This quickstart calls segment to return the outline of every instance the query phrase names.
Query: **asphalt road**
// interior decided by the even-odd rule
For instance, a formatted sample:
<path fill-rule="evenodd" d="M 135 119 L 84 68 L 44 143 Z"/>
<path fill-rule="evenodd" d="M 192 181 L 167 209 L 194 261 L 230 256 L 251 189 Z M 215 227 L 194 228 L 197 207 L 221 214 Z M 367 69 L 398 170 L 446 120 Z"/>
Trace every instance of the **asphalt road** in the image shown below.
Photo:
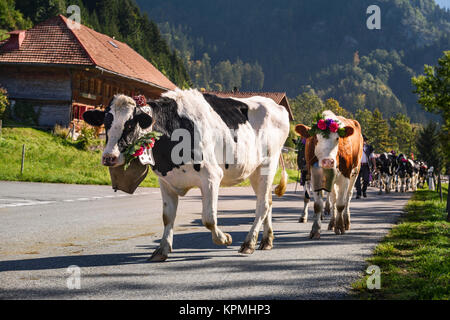
<path fill-rule="evenodd" d="M 159 189 L 139 188 L 134 196 L 113 192 L 109 186 L 87 186 L 7 182 L 0 182 L 0 298 L 5 299 L 245 299 L 347 299 L 352 282 L 359 278 L 366 266 L 364 259 L 370 255 L 376 244 L 397 220 L 411 193 L 378 196 L 375 189 L 370 189 L 367 199 L 355 200 L 351 203 L 352 229 L 347 234 L 339 236 L 326 229 L 328 218 L 323 222 L 322 239 L 310 240 L 308 236 L 312 225 L 312 212 L 308 224 L 297 223 L 303 201 L 301 193 L 294 194 L 294 185 L 290 185 L 284 198 L 274 198 L 273 215 L 275 238 L 273 251 L 257 251 L 251 256 L 238 254 L 238 250 L 251 226 L 254 216 L 255 198 L 250 188 L 221 188 L 219 203 L 219 226 L 234 237 L 230 247 L 220 247 L 212 243 L 210 232 L 201 225 L 201 202 L 198 190 L 192 190 L 179 203 L 174 239 L 174 250 L 165 263 L 150 263 L 146 261 L 158 244 L 163 228 L 161 213 L 161 198 Z M 80 289 L 68 289 L 67 282 L 74 284 L 67 268 L 74 265 L 80 268 Z"/>

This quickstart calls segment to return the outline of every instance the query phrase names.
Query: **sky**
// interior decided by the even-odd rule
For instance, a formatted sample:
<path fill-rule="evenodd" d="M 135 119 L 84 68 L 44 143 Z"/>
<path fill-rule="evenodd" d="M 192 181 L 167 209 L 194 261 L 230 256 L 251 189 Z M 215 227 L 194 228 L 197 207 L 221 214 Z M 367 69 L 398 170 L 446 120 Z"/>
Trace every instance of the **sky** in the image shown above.
<path fill-rule="evenodd" d="M 450 0 L 436 0 L 436 1 L 441 7 L 445 7 L 450 9 Z"/>

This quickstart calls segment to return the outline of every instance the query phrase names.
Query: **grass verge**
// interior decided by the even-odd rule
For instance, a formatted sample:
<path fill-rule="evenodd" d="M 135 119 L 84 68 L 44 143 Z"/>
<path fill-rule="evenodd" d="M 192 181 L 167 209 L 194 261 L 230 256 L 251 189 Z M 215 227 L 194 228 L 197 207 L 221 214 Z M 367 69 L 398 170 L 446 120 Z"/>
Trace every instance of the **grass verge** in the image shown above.
<path fill-rule="evenodd" d="M 76 142 L 70 141 L 43 131 L 31 128 L 3 128 L 0 138 L 0 180 L 74 184 L 84 184 L 107 185 L 111 184 L 108 169 L 100 164 L 101 151 L 89 151 L 81 150 Z M 147 177 L 142 183 L 141 187 L 159 187 L 157 176 L 151 170 Z M 21 175 L 22 145 L 26 145 L 24 172 Z M 293 170 L 288 170 L 289 182 L 295 182 L 297 172 Z M 274 182 L 279 183 L 281 174 L 279 169 Z M 246 181 L 239 186 L 248 186 L 250 182 Z"/>
<path fill-rule="evenodd" d="M 445 208 L 448 189 L 448 185 L 443 185 L 444 201 L 440 202 L 438 192 L 422 189 L 415 192 L 405 209 L 405 214 L 398 225 L 396 225 L 375 249 L 373 257 L 367 260 L 368 265 L 378 265 L 381 270 L 381 289 L 368 290 L 367 284 L 368 275 L 353 284 L 353 298 L 360 299 L 431 300 L 431 299 L 448 300 L 450 296 L 450 223 L 446 221 L 447 215 Z"/>

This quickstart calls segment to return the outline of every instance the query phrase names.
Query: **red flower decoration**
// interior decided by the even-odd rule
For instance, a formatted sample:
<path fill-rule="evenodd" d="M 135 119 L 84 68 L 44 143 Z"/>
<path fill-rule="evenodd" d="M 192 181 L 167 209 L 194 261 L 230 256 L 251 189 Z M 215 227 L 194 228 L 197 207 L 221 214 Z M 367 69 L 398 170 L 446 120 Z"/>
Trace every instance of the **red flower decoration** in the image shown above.
<path fill-rule="evenodd" d="M 137 106 L 141 107 L 147 105 L 147 101 L 145 97 L 146 96 L 140 95 L 138 96 L 134 96 L 133 98 L 135 101 Z"/>
<path fill-rule="evenodd" d="M 153 137 L 151 140 L 151 143 L 145 143 L 146 150 L 147 149 L 152 149 L 154 147 L 155 143 L 155 139 Z"/>
<path fill-rule="evenodd" d="M 338 123 L 334 122 L 331 122 L 329 126 L 330 131 L 334 133 L 338 131 L 339 127 Z"/>
<path fill-rule="evenodd" d="M 320 119 L 317 124 L 317 127 L 321 130 L 326 130 L 327 126 L 326 122 L 324 121 L 326 120 Z"/>
<path fill-rule="evenodd" d="M 144 152 L 144 147 L 141 146 L 140 149 L 139 149 L 131 156 L 136 157 L 137 157 L 141 156 Z"/>

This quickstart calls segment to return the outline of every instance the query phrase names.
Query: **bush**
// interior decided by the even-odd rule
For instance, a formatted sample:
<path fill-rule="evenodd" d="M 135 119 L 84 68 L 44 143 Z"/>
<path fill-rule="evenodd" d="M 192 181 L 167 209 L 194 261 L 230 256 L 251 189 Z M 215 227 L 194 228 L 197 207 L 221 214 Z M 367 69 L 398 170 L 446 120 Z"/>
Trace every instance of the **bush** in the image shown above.
<path fill-rule="evenodd" d="M 35 110 L 34 106 L 31 102 L 23 101 L 17 101 L 14 106 L 12 111 L 14 117 L 16 118 L 25 124 L 32 125 L 39 125 L 40 109 L 39 107 L 38 110 Z"/>
<path fill-rule="evenodd" d="M 77 144 L 79 149 L 84 150 L 89 150 L 89 148 L 94 142 L 96 138 L 96 132 L 95 128 L 92 127 L 87 125 L 85 125 L 81 128 L 81 132 L 77 140 Z"/>
<path fill-rule="evenodd" d="M 9 114 L 9 106 L 10 104 L 8 98 L 6 89 L 4 89 L 0 87 L 0 118 L 1 120 L 5 120 L 8 118 Z"/>
<path fill-rule="evenodd" d="M 60 137 L 64 139 L 68 136 L 70 130 L 69 129 L 69 128 L 61 126 L 58 124 L 57 123 L 54 127 L 53 131 L 53 135 L 56 136 Z"/>

